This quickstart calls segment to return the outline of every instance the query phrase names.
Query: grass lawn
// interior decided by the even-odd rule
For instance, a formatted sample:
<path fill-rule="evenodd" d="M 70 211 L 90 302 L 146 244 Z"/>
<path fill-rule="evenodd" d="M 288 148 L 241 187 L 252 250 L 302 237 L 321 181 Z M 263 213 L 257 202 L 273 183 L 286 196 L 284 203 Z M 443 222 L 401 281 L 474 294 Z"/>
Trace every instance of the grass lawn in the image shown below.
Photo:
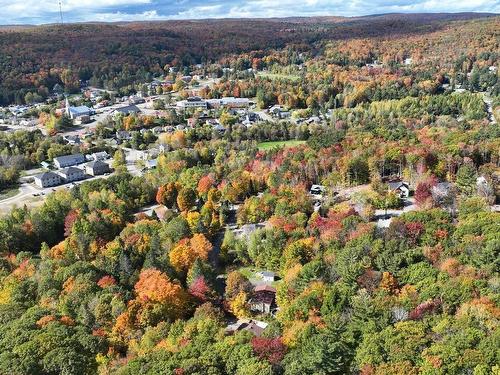
<path fill-rule="evenodd" d="M 0 200 L 4 200 L 13 197 L 19 193 L 19 187 L 11 187 L 0 191 Z"/>
<path fill-rule="evenodd" d="M 274 148 L 291 147 L 297 146 L 300 145 L 305 144 L 305 141 L 295 140 L 291 140 L 287 141 L 276 141 L 262 142 L 257 145 L 260 151 L 261 150 L 269 150 Z"/>
<path fill-rule="evenodd" d="M 280 74 L 275 73 L 259 72 L 258 75 L 259 76 L 263 78 L 271 79 L 272 80 L 287 80 L 293 82 L 297 82 L 302 78 L 298 75 L 294 75 Z"/>

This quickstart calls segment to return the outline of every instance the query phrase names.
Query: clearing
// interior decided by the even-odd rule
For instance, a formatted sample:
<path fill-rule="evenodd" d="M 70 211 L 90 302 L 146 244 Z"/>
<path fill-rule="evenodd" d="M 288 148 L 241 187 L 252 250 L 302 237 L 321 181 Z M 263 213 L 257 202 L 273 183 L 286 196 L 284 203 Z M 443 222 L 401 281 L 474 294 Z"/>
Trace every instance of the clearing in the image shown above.
<path fill-rule="evenodd" d="M 296 140 L 290 140 L 288 141 L 274 141 L 262 142 L 257 145 L 260 151 L 261 150 L 269 150 L 274 148 L 291 147 L 298 146 L 306 143 L 306 141 Z"/>

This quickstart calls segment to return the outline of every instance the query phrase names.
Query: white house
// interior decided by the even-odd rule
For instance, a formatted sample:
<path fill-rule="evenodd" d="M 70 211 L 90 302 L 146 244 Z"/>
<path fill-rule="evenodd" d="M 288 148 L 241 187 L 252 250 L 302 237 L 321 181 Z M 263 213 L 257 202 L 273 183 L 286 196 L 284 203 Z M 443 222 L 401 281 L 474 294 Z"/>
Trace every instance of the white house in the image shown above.
<path fill-rule="evenodd" d="M 400 198 L 408 198 L 410 194 L 410 191 L 409 184 L 405 182 L 389 182 L 388 185 L 389 191 L 392 192 L 396 193 Z"/>
<path fill-rule="evenodd" d="M 265 283 L 271 283 L 275 281 L 275 273 L 271 271 L 261 271 L 256 273 Z"/>
<path fill-rule="evenodd" d="M 38 175 L 34 176 L 34 182 L 38 187 L 43 188 L 49 187 L 56 186 L 61 184 L 61 177 L 57 174 L 53 172 L 45 172 Z"/>
<path fill-rule="evenodd" d="M 58 173 L 65 182 L 72 182 L 81 180 L 85 179 L 85 174 L 83 170 L 79 168 L 75 167 L 69 167 L 58 171 Z"/>

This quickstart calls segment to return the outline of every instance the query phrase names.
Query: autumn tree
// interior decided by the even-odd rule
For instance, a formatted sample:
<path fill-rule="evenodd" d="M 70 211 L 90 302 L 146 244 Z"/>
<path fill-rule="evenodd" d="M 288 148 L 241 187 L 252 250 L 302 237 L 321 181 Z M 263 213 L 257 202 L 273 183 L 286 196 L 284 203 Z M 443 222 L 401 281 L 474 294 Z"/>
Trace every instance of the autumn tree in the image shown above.
<path fill-rule="evenodd" d="M 195 205 L 196 201 L 196 194 L 194 190 L 188 187 L 185 187 L 180 190 L 177 197 L 177 205 L 181 211 L 187 211 L 189 210 Z"/>

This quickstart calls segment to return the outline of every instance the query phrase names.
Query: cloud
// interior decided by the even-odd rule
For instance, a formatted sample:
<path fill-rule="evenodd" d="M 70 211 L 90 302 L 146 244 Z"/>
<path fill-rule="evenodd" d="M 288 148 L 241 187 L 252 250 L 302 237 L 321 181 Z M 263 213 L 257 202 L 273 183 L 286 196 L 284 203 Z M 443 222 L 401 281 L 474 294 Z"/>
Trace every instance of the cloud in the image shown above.
<path fill-rule="evenodd" d="M 67 0 L 62 0 L 64 19 L 69 22 L 86 21 L 121 21 L 144 20 L 223 18 L 310 16 L 336 15 L 341 16 L 353 16 L 397 12 L 407 13 L 414 12 L 485 12 L 500 13 L 500 0 L 355 0 L 349 1 L 335 0 L 224 0 Z M 0 5 L 2 12 L 1 23 L 43 23 L 59 21 L 59 11 L 58 0 L 0 0 Z"/>

